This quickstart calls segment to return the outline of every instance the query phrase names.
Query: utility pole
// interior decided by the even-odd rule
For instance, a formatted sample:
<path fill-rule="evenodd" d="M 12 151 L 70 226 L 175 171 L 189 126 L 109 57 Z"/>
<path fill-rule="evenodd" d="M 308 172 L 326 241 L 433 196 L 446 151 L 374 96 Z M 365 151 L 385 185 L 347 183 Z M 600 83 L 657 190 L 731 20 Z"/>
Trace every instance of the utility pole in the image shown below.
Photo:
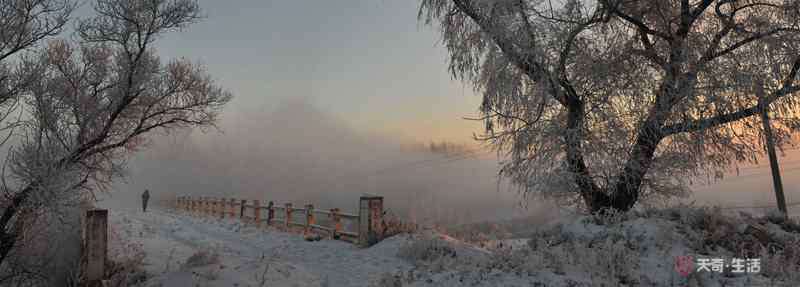
<path fill-rule="evenodd" d="M 783 217 L 788 215 L 779 168 L 771 126 L 769 115 L 769 105 L 766 101 L 763 89 L 763 85 L 759 84 L 757 88 L 761 109 L 761 115 L 764 132 L 766 146 L 769 159 L 773 183 L 778 209 L 783 213 Z"/>

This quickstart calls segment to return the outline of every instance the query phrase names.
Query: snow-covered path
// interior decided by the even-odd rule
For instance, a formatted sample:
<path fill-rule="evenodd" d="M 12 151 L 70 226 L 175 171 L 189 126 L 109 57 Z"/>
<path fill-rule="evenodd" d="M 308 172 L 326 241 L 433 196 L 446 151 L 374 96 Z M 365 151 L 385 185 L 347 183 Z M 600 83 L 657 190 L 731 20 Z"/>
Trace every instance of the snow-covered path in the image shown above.
<path fill-rule="evenodd" d="M 112 234 L 111 256 L 123 252 L 131 252 L 130 248 L 120 251 L 122 242 L 138 243 L 145 254 L 144 261 L 146 270 L 152 277 L 144 286 L 367 286 L 370 280 L 382 272 L 406 269 L 411 267 L 395 255 L 404 239 L 400 237 L 392 238 L 368 249 L 363 249 L 342 241 L 324 240 L 316 242 L 305 241 L 300 235 L 281 232 L 271 229 L 261 229 L 245 226 L 232 219 L 215 219 L 197 218 L 167 210 L 156 208 L 145 213 L 135 209 L 113 208 L 108 212 Z M 219 263 L 199 266 L 186 266 L 187 258 L 202 252 L 218 255 Z"/>

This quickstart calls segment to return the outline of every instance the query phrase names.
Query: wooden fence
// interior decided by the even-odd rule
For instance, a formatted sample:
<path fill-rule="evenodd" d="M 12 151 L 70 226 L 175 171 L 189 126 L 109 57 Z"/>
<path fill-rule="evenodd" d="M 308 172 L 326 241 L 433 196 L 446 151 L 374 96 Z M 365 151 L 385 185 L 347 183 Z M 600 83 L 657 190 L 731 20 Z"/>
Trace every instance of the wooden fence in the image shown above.
<path fill-rule="evenodd" d="M 259 200 L 250 200 L 230 198 L 199 197 L 179 196 L 176 200 L 176 208 L 196 216 L 207 216 L 241 221 L 248 224 L 253 224 L 257 227 L 268 226 L 275 226 L 289 228 L 302 228 L 304 233 L 307 234 L 323 232 L 333 239 L 339 239 L 352 242 L 364 247 L 368 247 L 381 240 L 383 228 L 383 198 L 379 196 L 366 195 L 359 198 L 359 210 L 357 214 L 345 212 L 337 208 L 325 209 L 320 209 L 311 204 L 307 204 L 302 207 L 295 207 L 291 202 L 280 205 L 270 201 L 265 204 Z"/>

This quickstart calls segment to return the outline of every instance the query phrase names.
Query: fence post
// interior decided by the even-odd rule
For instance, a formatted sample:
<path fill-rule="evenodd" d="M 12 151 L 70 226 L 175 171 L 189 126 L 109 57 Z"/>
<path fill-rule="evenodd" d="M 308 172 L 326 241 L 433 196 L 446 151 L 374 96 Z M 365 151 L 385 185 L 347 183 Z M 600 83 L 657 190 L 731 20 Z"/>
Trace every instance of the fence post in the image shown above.
<path fill-rule="evenodd" d="M 228 201 L 228 207 L 225 212 L 228 213 L 228 217 L 232 219 L 235 219 L 236 217 L 236 210 L 235 212 L 236 205 L 236 201 L 234 198 L 230 198 Z"/>
<path fill-rule="evenodd" d="M 213 211 L 214 213 L 213 204 L 213 198 L 209 197 L 206 198 L 207 204 L 207 210 L 208 208 L 207 216 L 212 217 L 213 217 Z"/>
<path fill-rule="evenodd" d="M 220 198 L 216 200 L 217 204 L 217 216 L 223 219 L 225 218 L 225 208 L 226 210 L 225 203 L 225 198 Z"/>
<path fill-rule="evenodd" d="M 227 199 L 223 197 L 218 199 L 218 212 L 219 212 L 218 216 L 223 219 L 225 218 L 228 212 L 227 211 L 228 207 L 227 206 Z"/>
<path fill-rule="evenodd" d="M 221 210 L 220 208 L 221 214 L 222 212 L 221 218 L 224 218 L 229 217 L 230 213 L 230 211 L 229 211 L 231 207 L 230 205 L 231 201 L 230 200 L 225 198 L 222 198 L 220 199 L 221 203 Z"/>
<path fill-rule="evenodd" d="M 315 220 L 313 210 L 314 210 L 314 206 L 312 204 L 308 204 L 305 206 L 306 210 L 306 220 L 304 233 L 306 234 L 310 233 L 312 229 L 311 225 L 315 224 Z"/>
<path fill-rule="evenodd" d="M 86 214 L 86 221 L 83 248 L 84 246 L 83 255 L 86 261 L 86 279 L 89 286 L 101 286 L 103 277 L 105 274 L 104 269 L 106 264 L 107 248 L 107 241 L 108 237 L 107 228 L 108 211 L 103 209 L 95 209 L 93 210 L 88 210 Z"/>
<path fill-rule="evenodd" d="M 235 198 L 231 198 L 229 201 L 229 216 L 230 218 L 235 220 L 237 217 L 236 204 L 237 202 Z"/>
<path fill-rule="evenodd" d="M 287 231 L 290 227 L 291 218 L 292 208 L 292 204 L 290 203 L 286 203 L 285 206 L 285 226 L 287 229 Z"/>
<path fill-rule="evenodd" d="M 218 198 L 215 197 L 211 199 L 212 207 L 212 212 L 211 216 L 215 218 L 219 215 L 217 215 L 218 211 Z"/>
<path fill-rule="evenodd" d="M 254 218 L 256 226 L 259 227 L 261 226 L 261 211 L 260 200 L 253 200 L 254 204 Z"/>
<path fill-rule="evenodd" d="M 339 208 L 333 208 L 331 209 L 330 210 L 330 216 L 332 217 L 334 224 L 334 229 L 332 233 L 331 232 L 331 237 L 334 239 L 339 239 L 339 233 L 342 229 L 341 219 L 341 215 L 339 213 Z"/>
<path fill-rule="evenodd" d="M 374 195 L 364 195 L 360 197 L 359 210 L 359 226 L 358 230 L 359 238 L 359 244 L 363 247 L 368 247 L 381 240 L 382 233 L 383 201 L 383 197 Z"/>
<path fill-rule="evenodd" d="M 225 214 L 228 213 L 228 208 L 225 203 L 227 200 L 223 197 L 218 200 L 217 203 L 218 204 L 217 209 L 219 212 L 219 218 L 225 219 Z"/>
<path fill-rule="evenodd" d="M 274 218 L 274 205 L 273 201 L 269 201 L 268 203 L 267 210 L 267 226 L 269 226 L 271 225 Z"/>
<path fill-rule="evenodd" d="M 214 205 L 215 203 L 215 212 L 214 216 L 216 217 L 220 217 L 224 218 L 224 199 L 222 198 L 215 198 Z"/>
<path fill-rule="evenodd" d="M 212 218 L 216 217 L 217 209 L 217 198 L 213 197 L 211 197 L 209 203 L 210 201 L 210 211 L 211 211 L 210 215 Z"/>

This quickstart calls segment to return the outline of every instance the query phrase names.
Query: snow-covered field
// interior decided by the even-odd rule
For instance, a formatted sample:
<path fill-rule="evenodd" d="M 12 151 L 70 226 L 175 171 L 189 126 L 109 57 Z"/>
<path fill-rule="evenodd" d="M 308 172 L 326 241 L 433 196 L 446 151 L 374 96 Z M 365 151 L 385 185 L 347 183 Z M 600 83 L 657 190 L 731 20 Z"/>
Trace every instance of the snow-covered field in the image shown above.
<path fill-rule="evenodd" d="M 528 236 L 537 239 L 530 242 L 525 238 L 485 242 L 481 248 L 428 229 L 409 235 L 391 237 L 370 248 L 363 249 L 346 242 L 327 240 L 308 242 L 301 235 L 245 226 L 232 219 L 223 220 L 193 217 L 173 211 L 156 208 L 147 212 L 121 207 L 110 207 L 111 240 L 110 257 L 117 262 L 139 257 L 146 275 L 136 286 L 797 286 L 800 260 L 796 247 L 787 243 L 800 244 L 798 233 L 763 220 L 745 219 L 740 222 L 706 210 L 682 209 L 660 211 L 644 216 L 633 216 L 602 223 L 591 217 L 570 218 L 538 228 Z M 730 250 L 731 242 L 758 243 L 758 239 L 748 234 L 745 221 L 765 227 L 773 243 L 783 244 L 783 252 L 763 257 L 764 270 L 757 274 L 742 274 L 695 272 L 688 276 L 680 276 L 673 268 L 675 256 L 716 257 L 729 259 L 742 250 Z"/>
<path fill-rule="evenodd" d="M 368 286 L 370 276 L 389 270 L 401 270 L 410 266 L 395 255 L 399 246 L 405 239 L 401 237 L 391 238 L 369 249 L 361 249 L 347 242 L 328 240 L 309 242 L 299 235 L 244 226 L 233 220 L 221 220 L 196 218 L 156 208 L 144 213 L 140 210 L 116 208 L 109 211 L 112 244 L 109 256 L 131 256 L 131 252 L 144 251 L 144 267 L 150 278 L 143 286 L 218 286 Z"/>

